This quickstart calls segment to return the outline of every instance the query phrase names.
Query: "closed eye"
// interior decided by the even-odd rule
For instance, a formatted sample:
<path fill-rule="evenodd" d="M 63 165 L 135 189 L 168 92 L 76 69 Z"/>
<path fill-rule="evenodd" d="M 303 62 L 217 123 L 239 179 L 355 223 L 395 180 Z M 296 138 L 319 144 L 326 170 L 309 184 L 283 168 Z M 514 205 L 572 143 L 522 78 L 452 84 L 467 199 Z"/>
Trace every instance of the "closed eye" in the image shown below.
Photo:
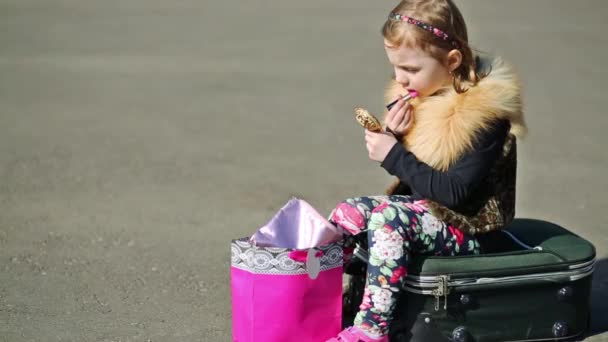
<path fill-rule="evenodd" d="M 412 73 L 416 73 L 416 72 L 420 71 L 420 68 L 408 67 L 402 67 L 404 66 L 400 67 L 400 69 L 404 70 L 404 71 Z"/>

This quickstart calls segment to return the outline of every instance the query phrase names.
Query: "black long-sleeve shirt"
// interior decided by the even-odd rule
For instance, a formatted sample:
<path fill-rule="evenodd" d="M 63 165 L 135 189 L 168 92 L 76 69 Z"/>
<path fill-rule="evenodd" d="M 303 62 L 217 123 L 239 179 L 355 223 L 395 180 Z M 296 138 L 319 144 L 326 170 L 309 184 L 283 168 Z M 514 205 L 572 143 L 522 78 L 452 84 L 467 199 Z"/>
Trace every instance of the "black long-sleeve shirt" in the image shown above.
<path fill-rule="evenodd" d="M 406 149 L 399 143 L 395 144 L 381 165 L 387 172 L 399 178 L 403 186 L 408 185 L 411 189 L 411 196 L 415 199 L 429 199 L 452 209 L 460 206 L 478 187 L 489 173 L 493 165 L 501 156 L 504 143 L 510 128 L 508 120 L 499 120 L 488 129 L 480 133 L 473 143 L 473 149 L 463 154 L 446 172 L 439 171 L 418 160 L 414 154 Z M 395 193 L 398 194 L 404 187 L 400 186 Z"/>

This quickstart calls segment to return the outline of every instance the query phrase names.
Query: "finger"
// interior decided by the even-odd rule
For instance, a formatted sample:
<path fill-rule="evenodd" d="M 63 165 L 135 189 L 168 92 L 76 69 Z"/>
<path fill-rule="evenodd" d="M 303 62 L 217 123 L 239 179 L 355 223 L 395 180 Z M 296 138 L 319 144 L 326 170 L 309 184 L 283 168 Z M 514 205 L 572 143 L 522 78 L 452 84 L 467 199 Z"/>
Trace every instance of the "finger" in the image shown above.
<path fill-rule="evenodd" d="M 398 124 L 402 122 L 405 116 L 405 107 L 402 107 L 395 115 L 393 119 L 393 122 L 394 126 L 398 126 Z"/>
<path fill-rule="evenodd" d="M 412 106 L 410 102 L 408 101 L 406 102 L 405 103 L 404 108 L 406 111 L 412 109 Z"/>
<path fill-rule="evenodd" d="M 404 108 L 401 108 L 395 115 L 390 123 L 390 127 L 396 129 L 403 120 L 405 115 L 405 111 Z"/>
<path fill-rule="evenodd" d="M 397 96 L 397 97 L 391 100 L 391 101 L 387 107 L 390 112 L 398 103 L 402 98 L 401 96 Z M 389 107 L 390 105 L 390 109 Z"/>
<path fill-rule="evenodd" d="M 402 134 L 409 123 L 411 119 L 411 113 L 410 111 L 406 111 L 404 114 L 404 118 L 403 119 L 399 124 L 396 129 Z"/>
<path fill-rule="evenodd" d="M 389 112 L 390 117 L 392 117 L 394 116 L 396 112 L 398 112 L 401 107 L 402 107 L 404 102 L 402 97 L 400 97 L 396 104 L 393 106 Z"/>
<path fill-rule="evenodd" d="M 385 118 L 385 122 L 387 123 L 391 122 L 394 116 L 394 110 L 393 112 L 394 106 L 387 114 Z"/>
<path fill-rule="evenodd" d="M 405 124 L 404 131 L 405 131 L 411 128 L 414 123 L 415 119 L 414 118 L 414 114 L 412 110 L 411 110 L 409 111 L 408 112 L 409 116 L 407 121 L 406 122 L 406 126 Z"/>

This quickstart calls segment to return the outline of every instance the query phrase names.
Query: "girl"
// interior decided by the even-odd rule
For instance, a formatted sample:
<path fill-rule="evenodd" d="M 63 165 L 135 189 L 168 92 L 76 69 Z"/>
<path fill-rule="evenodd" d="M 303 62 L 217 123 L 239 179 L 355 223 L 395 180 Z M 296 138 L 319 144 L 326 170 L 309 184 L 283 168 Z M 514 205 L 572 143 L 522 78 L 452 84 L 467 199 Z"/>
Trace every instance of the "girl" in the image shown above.
<path fill-rule="evenodd" d="M 370 159 L 379 162 L 386 171 L 399 179 L 388 191 L 388 196 L 359 197 L 345 200 L 331 212 L 330 220 L 350 234 L 366 236 L 370 254 L 364 296 L 353 326 L 328 341 L 388 341 L 388 334 L 397 296 L 407 273 L 408 260 L 415 254 L 450 256 L 480 253 L 476 234 L 502 228 L 510 223 L 514 215 L 515 198 L 516 152 L 515 139 L 525 133 L 519 84 L 513 72 L 498 59 L 481 58 L 474 55 L 469 45 L 464 19 L 452 0 L 403 0 L 390 14 L 382 29 L 386 53 L 395 73 L 386 91 L 386 104 L 408 92 L 418 92 L 418 97 L 406 103 L 402 99 L 385 114 L 385 133 L 365 131 L 365 140 Z"/>

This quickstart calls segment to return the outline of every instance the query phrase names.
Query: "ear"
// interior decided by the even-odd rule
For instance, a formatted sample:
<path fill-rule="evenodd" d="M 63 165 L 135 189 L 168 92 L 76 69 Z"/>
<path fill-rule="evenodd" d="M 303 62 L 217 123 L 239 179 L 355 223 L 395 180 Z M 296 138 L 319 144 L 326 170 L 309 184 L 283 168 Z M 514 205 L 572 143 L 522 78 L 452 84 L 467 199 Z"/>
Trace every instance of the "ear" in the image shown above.
<path fill-rule="evenodd" d="M 463 59 L 463 55 L 460 51 L 456 49 L 452 49 L 448 54 L 446 59 L 447 63 L 447 67 L 450 72 L 452 72 L 458 68 L 461 64 Z"/>

